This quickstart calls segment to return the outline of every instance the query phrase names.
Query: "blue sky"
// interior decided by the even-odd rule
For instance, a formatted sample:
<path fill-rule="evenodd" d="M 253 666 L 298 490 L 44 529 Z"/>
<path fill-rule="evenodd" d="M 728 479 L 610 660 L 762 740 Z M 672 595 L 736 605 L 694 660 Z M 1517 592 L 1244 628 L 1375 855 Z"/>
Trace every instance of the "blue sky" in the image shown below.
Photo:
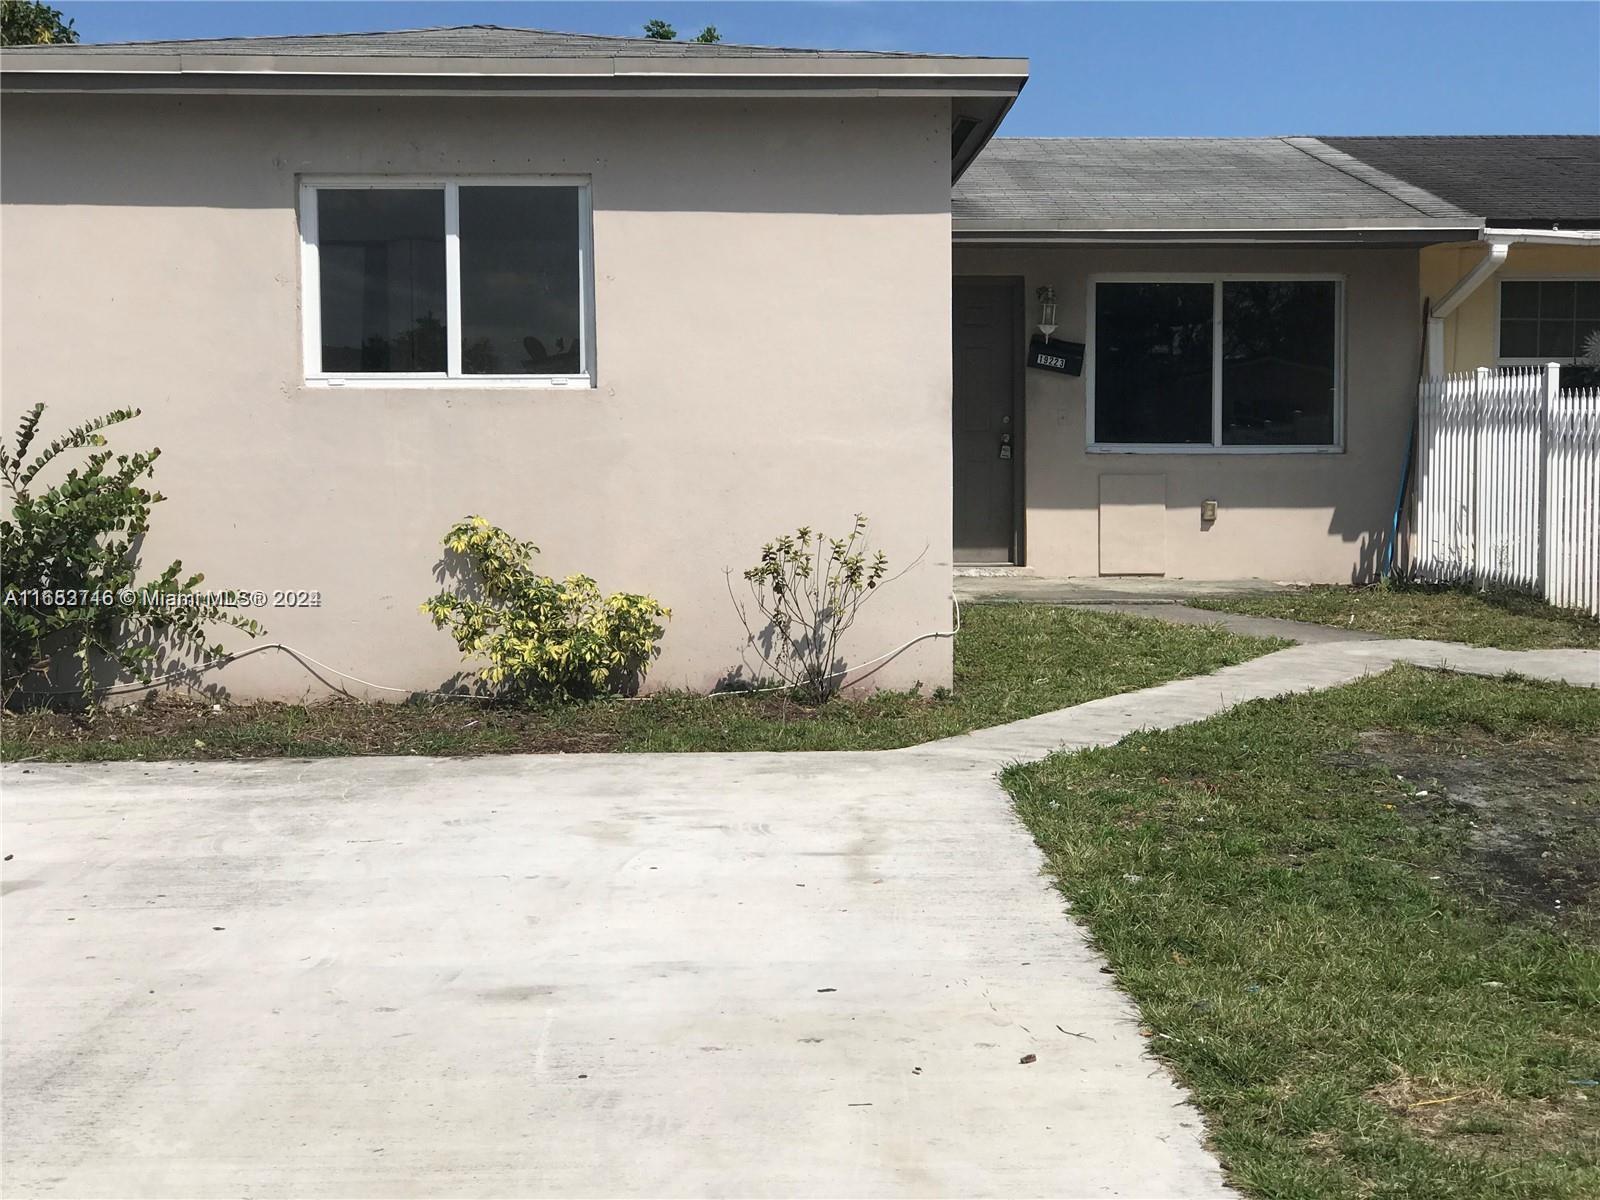
<path fill-rule="evenodd" d="M 658 3 L 388 2 L 82 2 L 52 0 L 75 22 L 84 41 L 350 31 L 482 23 L 611 34 L 637 34 L 645 20 L 659 15 L 687 36 L 714 23 L 728 42 L 1026 56 L 1033 76 L 1001 132 L 1012 135 L 1217 135 L 1423 133 L 1600 133 L 1600 3 L 842 3 Z"/>

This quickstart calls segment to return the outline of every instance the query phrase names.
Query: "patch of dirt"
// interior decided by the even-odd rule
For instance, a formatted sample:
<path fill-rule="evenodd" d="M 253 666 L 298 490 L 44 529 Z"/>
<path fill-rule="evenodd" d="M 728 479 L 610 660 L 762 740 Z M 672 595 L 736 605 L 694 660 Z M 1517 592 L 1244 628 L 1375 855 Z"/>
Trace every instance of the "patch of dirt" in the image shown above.
<path fill-rule="evenodd" d="M 1527 1097 L 1514 1100 L 1492 1089 L 1454 1087 L 1436 1080 L 1419 1080 L 1402 1072 L 1393 1079 L 1369 1090 L 1365 1096 L 1400 1119 L 1413 1133 L 1450 1148 L 1483 1150 L 1491 1143 L 1502 1151 L 1526 1154 L 1544 1150 L 1570 1151 L 1576 1143 L 1600 1149 L 1600 1138 L 1588 1112 L 1589 1101 L 1576 1091 L 1571 1100 Z"/>
<path fill-rule="evenodd" d="M 807 706 L 782 695 L 742 695 L 718 700 L 663 693 L 645 698 L 527 707 L 459 701 L 388 703 L 338 699 L 303 705 L 267 702 L 219 705 L 166 696 L 105 710 L 91 717 L 71 711 L 33 710 L 0 714 L 0 739 L 9 762 L 76 752 L 71 757 L 208 760 L 337 755 L 416 755 L 445 756 L 502 753 L 578 753 L 618 751 L 639 725 L 630 719 L 645 709 L 651 721 L 664 724 L 712 714 L 777 725 L 837 720 L 872 701 L 835 700 L 824 709 Z M 907 716 L 936 701 L 905 699 Z M 882 715 L 870 708 L 863 720 Z"/>
<path fill-rule="evenodd" d="M 1368 767 L 1380 763 L 1403 787 L 1397 809 L 1413 824 L 1436 825 L 1443 821 L 1463 821 L 1466 836 L 1456 855 L 1432 868 L 1455 889 L 1488 901 L 1512 919 L 1552 921 L 1575 933 L 1583 928 L 1600 935 L 1600 740 L 1578 740 L 1555 744 L 1506 744 L 1482 738 L 1444 743 L 1383 731 L 1361 733 L 1356 752 L 1340 756 L 1341 765 Z"/>
<path fill-rule="evenodd" d="M 577 752 L 610 750 L 621 737 L 610 722 L 553 719 L 550 713 L 534 709 L 498 708 L 465 702 L 421 705 L 334 700 L 307 706 L 265 702 L 222 706 L 163 698 L 108 710 L 89 718 L 73 712 L 37 711 L 0 717 L 6 741 L 27 742 L 28 751 L 7 753 L 7 759 L 57 747 L 147 742 L 158 756 L 182 751 L 182 757 L 199 760 L 268 757 L 301 754 L 410 754 L 451 755 L 503 752 Z"/>

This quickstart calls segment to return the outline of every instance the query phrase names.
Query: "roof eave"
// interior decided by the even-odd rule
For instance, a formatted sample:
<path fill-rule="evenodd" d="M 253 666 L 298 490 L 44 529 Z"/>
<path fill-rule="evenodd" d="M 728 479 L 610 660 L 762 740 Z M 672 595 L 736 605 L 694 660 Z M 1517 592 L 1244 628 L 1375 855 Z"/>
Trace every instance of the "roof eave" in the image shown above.
<path fill-rule="evenodd" d="M 1600 228 L 1600 219 L 1592 216 L 1565 218 L 1489 218 L 1486 223 L 1488 232 L 1506 234 L 1529 231 L 1537 231 L 1557 234 L 1568 231 L 1589 232 Z"/>
<path fill-rule="evenodd" d="M 275 55 L 168 53 L 78 53 L 53 49 L 47 53 L 0 52 L 0 78 L 10 90 L 44 77 L 62 79 L 118 78 L 131 89 L 146 80 L 154 87 L 175 76 L 205 77 L 221 88 L 234 79 L 267 76 L 302 78 L 331 77 L 398 79 L 579 78 L 594 80 L 641 78 L 666 80 L 787 79 L 934 79 L 946 81 L 1009 79 L 1014 94 L 1028 74 L 1026 59 L 932 57 L 870 58 L 818 55 L 668 58 L 633 55 L 560 57 Z"/>
<path fill-rule="evenodd" d="M 1027 80 L 1027 59 L 898 57 L 873 59 L 823 55 L 670 59 L 635 56 L 544 58 L 146 54 L 80 54 L 52 50 L 48 54 L 0 52 L 0 92 L 64 94 L 396 96 L 615 97 L 698 99 L 719 97 L 940 98 L 978 119 L 980 125 L 952 156 L 952 183 L 991 138 Z"/>
<path fill-rule="evenodd" d="M 1018 89 L 1007 80 L 954 79 L 933 77 L 709 76 L 612 76 L 506 75 L 473 77 L 457 75 L 397 77 L 325 74 L 298 76 L 276 74 L 208 76 L 185 73 L 164 76 L 86 75 L 32 75 L 22 78 L 8 72 L 0 75 L 0 94 L 198 95 L 405 96 L 714 98 L 719 97 L 919 98 L 1013 100 Z"/>
<path fill-rule="evenodd" d="M 953 101 L 951 113 L 952 123 L 962 116 L 974 116 L 980 123 L 961 145 L 952 148 L 951 181 L 953 187 L 996 135 L 1001 125 L 1018 98 L 1021 88 L 1026 81 L 1025 75 L 1014 92 L 999 97 L 987 96 L 980 97 L 962 96 Z"/>
<path fill-rule="evenodd" d="M 1035 245 L 1146 245 L 1281 244 L 1304 245 L 1409 245 L 1478 240 L 1483 224 L 1455 219 L 1382 222 L 1262 223 L 1246 225 L 1200 225 L 1180 227 L 1097 227 L 1047 222 L 1002 222 L 957 218 L 953 220 L 954 240 L 959 243 Z"/>

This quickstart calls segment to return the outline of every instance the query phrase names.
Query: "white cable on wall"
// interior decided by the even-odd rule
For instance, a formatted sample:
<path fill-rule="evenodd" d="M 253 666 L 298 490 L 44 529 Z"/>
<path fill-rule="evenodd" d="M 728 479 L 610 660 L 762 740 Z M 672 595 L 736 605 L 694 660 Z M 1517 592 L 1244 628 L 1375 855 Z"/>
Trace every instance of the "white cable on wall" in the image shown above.
<path fill-rule="evenodd" d="M 861 663 L 846 667 L 824 676 L 825 680 L 844 675 L 892 658 L 921 641 L 956 636 L 961 629 L 961 616 L 959 600 L 952 597 L 955 618 L 954 627 L 947 631 L 935 631 L 918 635 L 890 651 Z M 713 698 L 740 695 L 762 694 L 778 691 L 793 690 L 793 685 L 781 684 L 762 688 L 734 689 L 708 694 Z"/>
<path fill-rule="evenodd" d="M 198 666 L 178 669 L 142 682 L 104 689 L 103 694 L 108 696 L 147 690 L 169 680 L 219 669 L 241 659 L 270 650 L 279 650 L 343 679 L 377 691 L 408 695 L 423 695 L 448 699 L 493 700 L 498 697 L 459 692 L 446 692 L 377 684 L 331 666 L 302 651 L 280 641 L 251 647 Z M 960 601 L 953 600 L 955 618 L 954 629 L 924 633 L 879 656 L 829 674 L 826 679 L 848 674 L 893 658 L 921 641 L 955 636 L 961 629 Z M 771 687 L 713 692 L 712 697 L 759 694 L 777 691 L 791 690 L 791 685 L 777 685 Z M 23 692 L 23 696 L 56 696 L 79 695 L 79 689 Z"/>

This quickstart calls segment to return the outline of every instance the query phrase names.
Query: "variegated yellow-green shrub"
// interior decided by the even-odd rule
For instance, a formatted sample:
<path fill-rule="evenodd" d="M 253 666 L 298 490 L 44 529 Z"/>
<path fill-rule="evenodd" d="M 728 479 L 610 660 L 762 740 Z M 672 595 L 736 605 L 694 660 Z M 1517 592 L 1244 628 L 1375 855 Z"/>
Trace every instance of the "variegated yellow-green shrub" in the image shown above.
<path fill-rule="evenodd" d="M 560 581 L 536 572 L 530 565 L 539 548 L 474 515 L 450 528 L 443 545 L 469 568 L 453 590 L 442 591 L 421 606 L 437 627 L 447 629 L 466 659 L 487 659 L 478 675 L 493 689 L 518 698 L 570 700 L 635 691 L 658 648 L 670 611 L 650 596 L 622 593 L 603 596 L 594 579 L 578 573 Z"/>

